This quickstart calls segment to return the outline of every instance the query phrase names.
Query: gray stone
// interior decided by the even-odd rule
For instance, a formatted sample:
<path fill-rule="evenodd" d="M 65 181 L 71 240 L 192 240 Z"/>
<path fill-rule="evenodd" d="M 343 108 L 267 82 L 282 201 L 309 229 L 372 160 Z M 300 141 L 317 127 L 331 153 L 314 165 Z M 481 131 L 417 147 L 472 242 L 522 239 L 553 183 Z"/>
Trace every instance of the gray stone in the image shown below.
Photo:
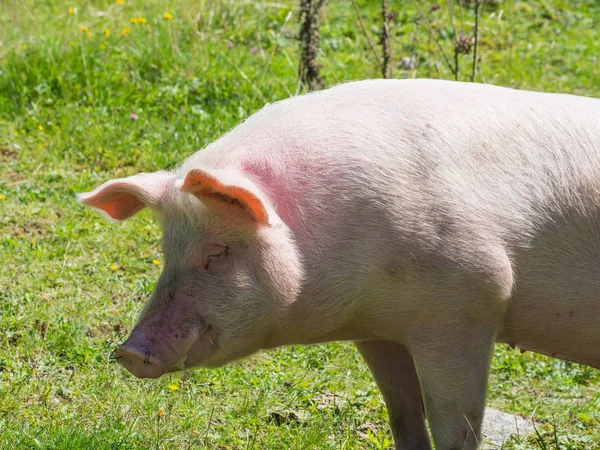
<path fill-rule="evenodd" d="M 504 443 L 509 439 L 512 434 L 523 438 L 534 432 L 533 423 L 529 420 L 491 408 L 486 408 L 482 429 L 483 435 L 481 450 L 492 450 L 501 449 Z"/>

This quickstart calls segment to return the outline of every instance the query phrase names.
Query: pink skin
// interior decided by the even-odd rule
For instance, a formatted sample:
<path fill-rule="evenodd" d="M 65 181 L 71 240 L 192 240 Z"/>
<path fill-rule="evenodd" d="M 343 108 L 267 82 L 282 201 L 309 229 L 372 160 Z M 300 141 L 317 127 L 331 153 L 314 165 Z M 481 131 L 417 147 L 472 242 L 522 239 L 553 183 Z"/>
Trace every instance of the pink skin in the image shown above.
<path fill-rule="evenodd" d="M 367 361 L 387 402 L 397 449 L 429 449 L 425 412 L 437 450 L 478 448 L 489 370 L 495 342 L 503 342 L 600 368 L 599 236 L 600 148 L 600 101 L 579 97 L 528 92 L 483 85 L 426 80 L 360 81 L 269 105 L 213 144 L 189 158 L 172 173 L 160 172 L 110 181 L 79 199 L 120 221 L 148 206 L 157 212 L 163 229 L 164 270 L 129 339 L 116 352 L 125 366 L 137 377 L 154 377 L 183 367 L 218 366 L 268 347 L 354 339 Z"/>
<path fill-rule="evenodd" d="M 201 320 L 192 322 L 188 325 L 182 326 L 181 319 L 187 317 L 189 311 L 194 310 L 195 298 L 182 294 L 176 294 L 171 304 L 167 304 L 161 311 L 146 314 L 143 322 L 136 326 L 126 341 L 117 349 L 115 354 L 117 358 L 131 373 L 140 378 L 158 378 L 167 371 L 180 370 L 186 365 L 176 366 L 177 360 L 184 356 L 197 363 L 198 356 L 206 352 L 205 348 L 210 346 L 210 337 L 206 335 L 208 330 Z"/>

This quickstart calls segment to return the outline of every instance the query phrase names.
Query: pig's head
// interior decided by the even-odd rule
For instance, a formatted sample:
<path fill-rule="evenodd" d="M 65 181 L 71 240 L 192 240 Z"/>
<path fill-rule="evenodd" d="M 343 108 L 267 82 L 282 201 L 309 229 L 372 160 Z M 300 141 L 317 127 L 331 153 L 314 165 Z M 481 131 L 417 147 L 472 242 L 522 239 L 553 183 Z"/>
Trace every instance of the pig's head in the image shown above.
<path fill-rule="evenodd" d="M 146 173 L 126 178 L 109 181 L 91 192 L 79 195 L 79 200 L 85 204 L 103 211 L 114 220 L 124 220 L 148 206 L 158 212 L 163 231 L 164 267 L 153 293 L 143 309 L 137 324 L 128 338 L 116 351 L 116 358 L 137 377 L 157 378 L 164 373 L 197 366 L 214 367 L 251 354 L 265 346 L 286 310 L 295 300 L 300 289 L 302 270 L 296 246 L 289 230 L 277 215 L 264 194 L 249 178 L 236 171 L 192 169 L 178 179 L 176 175 L 166 172 Z"/>

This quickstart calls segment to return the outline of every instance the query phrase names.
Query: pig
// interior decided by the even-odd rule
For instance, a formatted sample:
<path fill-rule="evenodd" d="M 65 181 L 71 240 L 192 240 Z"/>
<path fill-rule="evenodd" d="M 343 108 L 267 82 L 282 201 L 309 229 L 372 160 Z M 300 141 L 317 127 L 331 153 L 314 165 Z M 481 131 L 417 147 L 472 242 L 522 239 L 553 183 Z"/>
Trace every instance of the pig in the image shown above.
<path fill-rule="evenodd" d="M 489 370 L 495 343 L 504 343 L 600 369 L 600 100 L 568 95 L 531 92 L 480 84 L 421 79 L 357 81 L 270 104 L 173 170 L 145 173 L 109 181 L 89 193 L 79 194 L 79 200 L 120 222 L 147 207 L 155 211 L 163 231 L 164 268 L 128 339 L 116 351 L 117 358 L 134 376 L 153 378 L 189 367 L 217 367 L 261 350 L 282 346 L 344 340 L 353 341 L 373 374 L 387 407 L 397 449 L 431 449 L 426 420 L 437 450 L 475 449 L 479 446 Z"/>

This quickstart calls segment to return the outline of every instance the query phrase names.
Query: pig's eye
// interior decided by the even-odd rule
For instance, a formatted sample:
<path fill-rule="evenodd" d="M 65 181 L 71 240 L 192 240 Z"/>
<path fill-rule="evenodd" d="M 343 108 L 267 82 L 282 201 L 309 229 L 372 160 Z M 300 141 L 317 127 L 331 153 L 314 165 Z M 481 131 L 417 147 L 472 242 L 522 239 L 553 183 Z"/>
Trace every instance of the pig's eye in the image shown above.
<path fill-rule="evenodd" d="M 212 254 L 208 256 L 207 261 L 205 267 L 205 271 L 209 268 L 211 261 L 212 261 L 219 258 L 225 257 L 229 248 L 230 247 L 224 247 L 223 251 L 219 253 L 215 254 Z"/>

